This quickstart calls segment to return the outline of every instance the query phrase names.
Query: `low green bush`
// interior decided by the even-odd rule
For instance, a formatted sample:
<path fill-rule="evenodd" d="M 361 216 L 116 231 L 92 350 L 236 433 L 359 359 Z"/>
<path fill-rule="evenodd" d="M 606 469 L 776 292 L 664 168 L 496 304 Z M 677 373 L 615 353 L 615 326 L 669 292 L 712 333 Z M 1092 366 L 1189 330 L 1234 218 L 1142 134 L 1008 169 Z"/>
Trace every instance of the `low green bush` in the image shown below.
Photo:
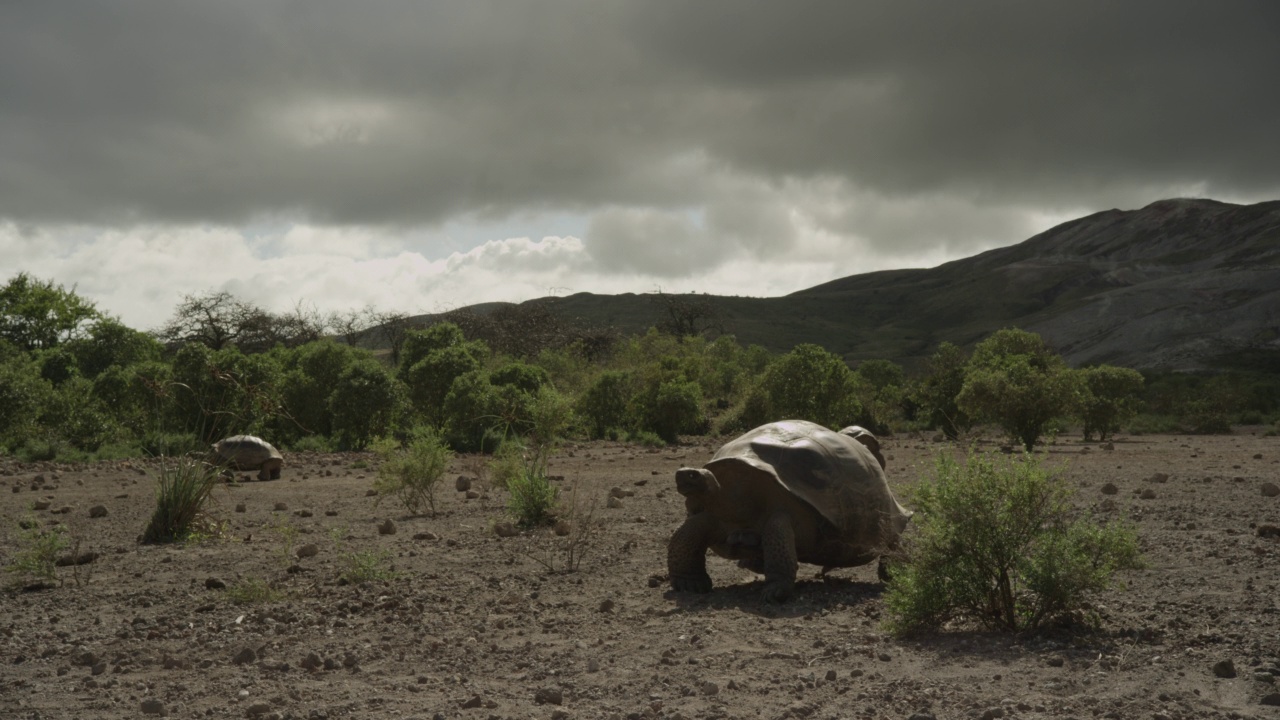
<path fill-rule="evenodd" d="M 519 526 L 527 528 L 549 524 L 554 521 L 554 512 L 558 499 L 558 490 L 550 481 L 546 474 L 526 464 L 522 469 L 507 480 L 507 488 L 510 494 L 507 507 Z"/>
<path fill-rule="evenodd" d="M 453 458 L 453 453 L 439 436 L 432 430 L 420 430 L 404 449 L 395 441 L 381 441 L 375 444 L 375 450 L 382 460 L 374 487 L 380 496 L 393 495 L 414 515 L 428 510 L 433 517 L 436 513 L 435 490 Z"/>
<path fill-rule="evenodd" d="M 917 513 L 906 541 L 906 563 L 897 564 L 885 598 L 893 630 L 900 632 L 939 627 L 953 620 L 967 620 L 992 628 L 1015 631 L 1030 630 L 1080 609 L 1088 597 L 1111 586 L 1114 572 L 1141 564 L 1134 531 L 1119 524 L 1103 526 L 1076 514 L 1070 502 L 1072 493 L 1058 477 L 1042 469 L 1032 455 L 1012 459 L 971 452 L 963 465 L 948 455 L 939 455 L 933 477 L 922 484 L 916 494 Z"/>
<path fill-rule="evenodd" d="M 635 431 L 626 436 L 627 441 L 646 447 L 658 448 L 667 446 L 667 442 L 654 433 L 646 431 Z"/>
<path fill-rule="evenodd" d="M 319 435 L 310 435 L 299 438 L 291 444 L 290 449 L 296 452 L 313 452 L 322 453 L 335 451 L 334 444 L 326 437 Z"/>

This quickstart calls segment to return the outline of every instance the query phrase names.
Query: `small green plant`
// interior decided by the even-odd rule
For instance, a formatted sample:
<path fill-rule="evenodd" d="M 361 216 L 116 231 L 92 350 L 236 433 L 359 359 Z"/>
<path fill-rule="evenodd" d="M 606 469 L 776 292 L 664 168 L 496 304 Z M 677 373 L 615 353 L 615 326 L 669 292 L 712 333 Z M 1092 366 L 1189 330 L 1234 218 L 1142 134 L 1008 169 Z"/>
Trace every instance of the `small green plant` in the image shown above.
<path fill-rule="evenodd" d="M 340 579 L 349 584 L 363 584 L 367 582 L 389 580 L 396 578 L 399 574 L 392 569 L 390 562 L 390 552 L 386 550 L 367 550 L 363 551 L 354 551 L 340 555 Z"/>
<path fill-rule="evenodd" d="M 3 569 L 13 577 L 11 587 L 20 587 L 32 585 L 46 586 L 57 581 L 56 567 L 59 556 L 70 544 L 66 529 L 59 524 L 47 530 L 41 529 L 38 522 L 29 515 L 19 522 L 19 548 L 8 565 Z"/>
<path fill-rule="evenodd" d="M 156 508 L 142 538 L 143 543 L 172 542 L 185 539 L 194 532 L 202 530 L 201 524 L 210 522 L 204 515 L 204 509 L 219 481 L 219 471 L 217 467 L 189 458 L 161 458 L 159 460 L 159 472 L 156 491 Z"/>
<path fill-rule="evenodd" d="M 391 554 L 386 549 L 358 551 L 346 549 L 346 541 L 350 534 L 349 528 L 341 527 L 330 530 L 330 537 L 335 546 L 335 553 L 338 558 L 339 568 L 339 581 L 343 584 L 361 584 L 377 580 L 392 580 L 400 575 L 391 567 Z"/>
<path fill-rule="evenodd" d="M 400 450 L 395 443 L 377 442 L 374 448 L 381 458 L 381 462 L 374 488 L 380 496 L 395 495 L 412 514 L 419 514 L 428 509 L 432 516 L 436 514 L 435 490 L 453 458 L 453 453 L 437 434 L 425 431 L 417 433 L 406 448 Z"/>
<path fill-rule="evenodd" d="M 294 562 L 294 548 L 300 530 L 297 526 L 290 522 L 288 518 L 273 512 L 273 521 L 270 529 L 281 538 L 280 554 L 283 564 L 290 565 Z"/>
<path fill-rule="evenodd" d="M 918 488 L 914 533 L 907 541 L 907 562 L 897 565 L 885 599 L 894 631 L 902 632 L 938 627 L 954 619 L 970 619 L 988 627 L 1016 631 L 1032 629 L 1079 609 L 1087 597 L 1111 586 L 1114 572 L 1141 564 L 1133 530 L 1119 525 L 1101 526 L 1086 518 L 1077 517 L 1070 504 L 1071 492 L 1059 478 L 1042 469 L 1031 455 L 1011 460 L 971 452 L 963 465 L 945 454 L 938 457 L 934 477 Z"/>
<path fill-rule="evenodd" d="M 503 544 L 503 549 L 513 557 L 518 554 L 534 561 L 551 573 L 570 573 L 577 572 L 585 558 L 595 550 L 604 524 L 596 518 L 597 501 L 581 503 L 575 486 L 564 511 L 557 514 L 554 533 L 548 529 L 520 534 L 518 539 L 513 539 Z"/>
<path fill-rule="evenodd" d="M 548 524 L 554 520 L 553 511 L 557 504 L 558 490 L 550 481 L 545 472 L 532 464 L 527 464 L 516 474 L 507 480 L 507 488 L 510 494 L 508 509 L 519 526 L 527 528 Z"/>
<path fill-rule="evenodd" d="M 253 605 L 279 601 L 286 597 L 285 591 L 276 587 L 264 580 L 254 577 L 250 577 L 239 581 L 227 588 L 226 593 L 227 598 L 236 605 Z"/>

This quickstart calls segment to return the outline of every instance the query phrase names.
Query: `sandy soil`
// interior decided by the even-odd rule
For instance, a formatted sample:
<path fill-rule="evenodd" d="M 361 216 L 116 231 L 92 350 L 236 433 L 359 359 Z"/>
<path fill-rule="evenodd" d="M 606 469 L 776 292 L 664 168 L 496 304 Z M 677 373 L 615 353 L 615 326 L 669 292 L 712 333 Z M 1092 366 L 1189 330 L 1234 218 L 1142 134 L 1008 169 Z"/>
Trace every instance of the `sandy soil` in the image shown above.
<path fill-rule="evenodd" d="M 1104 516 L 1133 518 L 1150 567 L 1124 575 L 1125 586 L 1097 599 L 1101 629 L 1021 637 L 962 630 L 907 641 L 883 631 L 881 590 L 872 565 L 815 579 L 818 568 L 803 566 L 796 598 L 781 607 L 759 601 L 760 579 L 716 557 L 708 561 L 718 589 L 703 597 L 673 593 L 665 582 L 665 543 L 684 515 L 672 472 L 709 459 L 712 443 L 655 450 L 611 443 L 571 444 L 550 465 L 567 495 L 575 487 L 578 516 L 569 537 L 546 531 L 500 539 L 493 530 L 504 518 L 505 492 L 492 489 L 473 499 L 454 489 L 457 475 L 477 477 L 474 490 L 486 490 L 474 458 L 458 458 L 439 492 L 437 517 L 410 517 L 392 500 L 367 496 L 375 474 L 368 455 L 287 455 L 283 480 L 235 483 L 219 489 L 213 512 L 229 529 L 223 538 L 182 545 L 143 546 L 137 542 L 153 508 L 152 481 L 139 462 L 74 466 L 0 461 L 0 565 L 18 549 L 17 520 L 29 513 L 44 524 L 65 523 L 93 563 L 58 568 L 60 586 L 0 595 L 0 718 L 258 717 L 263 718 L 1259 718 L 1280 717 L 1280 650 L 1280 540 L 1258 527 L 1280 524 L 1280 498 L 1264 496 L 1264 482 L 1280 483 L 1280 440 L 1246 429 L 1228 437 L 1155 436 L 1120 439 L 1112 450 L 1065 436 L 1042 453 L 1080 489 L 1079 501 Z M 915 484 L 946 445 L 900 435 L 884 439 L 891 483 L 900 492 Z M 378 558 L 397 577 L 356 585 L 339 583 L 340 571 L 354 554 Z M 254 580 L 275 584 L 283 599 L 236 604 L 231 596 Z M 576 572 L 563 572 L 572 540 L 587 553 Z M 1235 678 L 1214 674 L 1221 661 L 1232 661 Z M 624 490 L 620 508 L 606 505 L 614 487 Z M 315 556 L 296 557 L 305 545 L 315 545 Z M 378 530 L 390 518 L 394 535 Z"/>

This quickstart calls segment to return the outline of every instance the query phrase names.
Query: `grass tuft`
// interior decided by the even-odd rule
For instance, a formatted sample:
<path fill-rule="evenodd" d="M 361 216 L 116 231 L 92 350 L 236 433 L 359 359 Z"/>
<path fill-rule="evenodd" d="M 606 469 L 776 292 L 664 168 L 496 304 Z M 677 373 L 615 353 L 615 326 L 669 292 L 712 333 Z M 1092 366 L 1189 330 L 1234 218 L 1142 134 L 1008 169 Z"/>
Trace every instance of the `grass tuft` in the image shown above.
<path fill-rule="evenodd" d="M 189 458 L 161 458 L 159 460 L 159 472 L 156 491 L 156 508 L 142 538 L 142 543 L 165 543 L 185 540 L 203 529 L 204 509 L 219 481 L 219 472 L 217 467 Z"/>

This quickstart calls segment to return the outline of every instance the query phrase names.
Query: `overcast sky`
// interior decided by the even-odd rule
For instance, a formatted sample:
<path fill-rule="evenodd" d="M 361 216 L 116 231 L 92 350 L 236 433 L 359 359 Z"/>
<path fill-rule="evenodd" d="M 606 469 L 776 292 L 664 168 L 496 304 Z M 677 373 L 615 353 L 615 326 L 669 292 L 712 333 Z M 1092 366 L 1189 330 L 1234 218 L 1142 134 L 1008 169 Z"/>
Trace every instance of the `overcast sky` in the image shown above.
<path fill-rule="evenodd" d="M 323 311 L 366 305 L 412 312 L 576 292 L 705 292 L 762 296 L 783 294 L 851 274 L 896 267 L 925 267 L 1019 241 L 1066 219 L 1109 208 L 1131 209 L 1168 196 L 1199 196 L 1246 203 L 1280 196 L 1280 2 L 1083 1 L 795 2 L 621 0 L 396 2 L 370 0 L 85 2 L 0 2 L 0 282 L 22 270 L 72 287 L 137 328 L 159 326 L 184 294 L 225 289 L 276 311 L 302 302 Z"/>

